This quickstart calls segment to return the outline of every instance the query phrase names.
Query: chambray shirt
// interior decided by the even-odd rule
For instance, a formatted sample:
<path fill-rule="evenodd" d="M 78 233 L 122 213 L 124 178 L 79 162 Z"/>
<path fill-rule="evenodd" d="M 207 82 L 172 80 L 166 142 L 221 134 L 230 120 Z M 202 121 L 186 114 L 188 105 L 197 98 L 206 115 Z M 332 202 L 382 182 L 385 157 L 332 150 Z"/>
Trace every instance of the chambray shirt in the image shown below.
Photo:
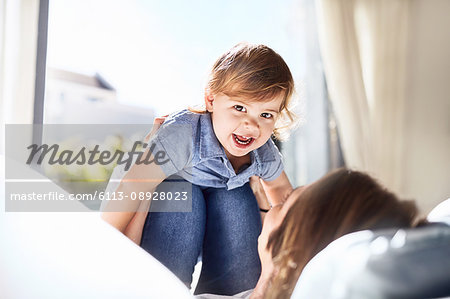
<path fill-rule="evenodd" d="M 158 151 L 165 151 L 167 162 L 160 165 L 164 173 L 168 176 L 175 174 L 180 176 L 192 183 L 200 186 L 233 189 L 241 186 L 248 182 L 251 176 L 256 175 L 267 181 L 275 180 L 283 171 L 282 156 L 271 139 L 259 148 L 250 152 L 251 164 L 243 167 L 236 174 L 213 130 L 210 113 L 195 113 L 186 109 L 169 116 L 149 142 L 149 146 L 154 146 L 153 155 Z"/>

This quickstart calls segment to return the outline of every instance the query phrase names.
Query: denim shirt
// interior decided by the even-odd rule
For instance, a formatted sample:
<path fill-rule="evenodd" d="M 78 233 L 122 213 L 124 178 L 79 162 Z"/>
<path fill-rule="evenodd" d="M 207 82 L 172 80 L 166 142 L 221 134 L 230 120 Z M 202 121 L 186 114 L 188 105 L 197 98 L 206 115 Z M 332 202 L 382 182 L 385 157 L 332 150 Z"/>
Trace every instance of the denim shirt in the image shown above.
<path fill-rule="evenodd" d="M 284 169 L 281 154 L 271 139 L 259 148 L 250 152 L 251 164 L 247 167 L 242 167 L 236 174 L 213 130 L 210 113 L 195 113 L 186 109 L 169 116 L 152 138 L 149 145 L 154 145 L 154 154 L 157 150 L 164 151 L 170 161 L 159 166 L 167 176 L 175 174 L 194 184 L 207 187 L 234 189 L 243 185 L 248 182 L 251 176 L 256 175 L 267 181 L 275 180 Z"/>

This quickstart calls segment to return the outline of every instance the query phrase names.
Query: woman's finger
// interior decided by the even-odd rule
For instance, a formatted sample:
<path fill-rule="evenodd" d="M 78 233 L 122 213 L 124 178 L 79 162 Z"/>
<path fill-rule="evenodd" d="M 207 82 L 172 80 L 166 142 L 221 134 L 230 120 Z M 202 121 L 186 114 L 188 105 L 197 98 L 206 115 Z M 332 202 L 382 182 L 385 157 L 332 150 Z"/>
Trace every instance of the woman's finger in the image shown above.
<path fill-rule="evenodd" d="M 168 115 L 167 115 L 160 117 L 156 117 L 153 122 L 153 126 L 152 129 L 149 134 L 148 133 L 144 139 L 144 143 L 145 141 L 147 143 L 150 139 L 156 132 L 161 126 L 164 122 Z"/>

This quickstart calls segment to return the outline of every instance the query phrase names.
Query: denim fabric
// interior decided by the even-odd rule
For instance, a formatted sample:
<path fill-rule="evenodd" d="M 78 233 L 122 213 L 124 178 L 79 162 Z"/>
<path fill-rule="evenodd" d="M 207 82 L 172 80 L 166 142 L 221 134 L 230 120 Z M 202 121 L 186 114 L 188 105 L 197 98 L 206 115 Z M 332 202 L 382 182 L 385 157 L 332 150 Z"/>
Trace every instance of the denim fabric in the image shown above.
<path fill-rule="evenodd" d="M 202 270 L 195 293 L 209 293 L 227 295 L 232 295 L 255 287 L 261 271 L 261 267 L 257 249 L 257 242 L 261 229 L 261 222 L 258 205 L 248 183 L 233 189 L 204 187 L 192 184 L 192 213 L 164 213 L 156 212 L 148 213 L 142 236 L 141 247 L 155 257 L 180 278 L 186 285 L 190 286 L 194 269 L 200 255 L 202 256 Z M 172 184 L 164 184 L 164 190 L 157 189 L 158 192 L 169 192 Z M 174 179 L 173 175 L 166 180 Z"/>
<path fill-rule="evenodd" d="M 251 159 L 251 165 L 236 174 L 213 130 L 210 113 L 199 114 L 184 110 L 169 116 L 161 127 L 152 138 L 150 142 L 154 147 L 154 151 L 164 151 L 170 161 L 160 166 L 167 176 L 176 174 L 188 181 L 199 186 L 232 189 L 243 186 L 251 176 L 256 175 L 267 181 L 277 178 L 283 170 L 282 157 L 272 140 L 268 140 L 264 145 L 250 153 Z"/>

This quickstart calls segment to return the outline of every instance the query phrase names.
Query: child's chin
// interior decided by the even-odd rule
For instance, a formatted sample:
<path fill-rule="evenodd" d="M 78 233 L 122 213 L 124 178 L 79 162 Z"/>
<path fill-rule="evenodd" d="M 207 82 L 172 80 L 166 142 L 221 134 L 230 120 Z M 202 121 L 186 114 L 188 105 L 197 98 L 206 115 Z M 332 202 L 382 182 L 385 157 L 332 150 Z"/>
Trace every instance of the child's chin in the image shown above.
<path fill-rule="evenodd" d="M 251 150 L 247 149 L 243 150 L 236 150 L 234 149 L 233 151 L 229 151 L 233 156 L 238 157 L 242 157 L 247 155 Z"/>

